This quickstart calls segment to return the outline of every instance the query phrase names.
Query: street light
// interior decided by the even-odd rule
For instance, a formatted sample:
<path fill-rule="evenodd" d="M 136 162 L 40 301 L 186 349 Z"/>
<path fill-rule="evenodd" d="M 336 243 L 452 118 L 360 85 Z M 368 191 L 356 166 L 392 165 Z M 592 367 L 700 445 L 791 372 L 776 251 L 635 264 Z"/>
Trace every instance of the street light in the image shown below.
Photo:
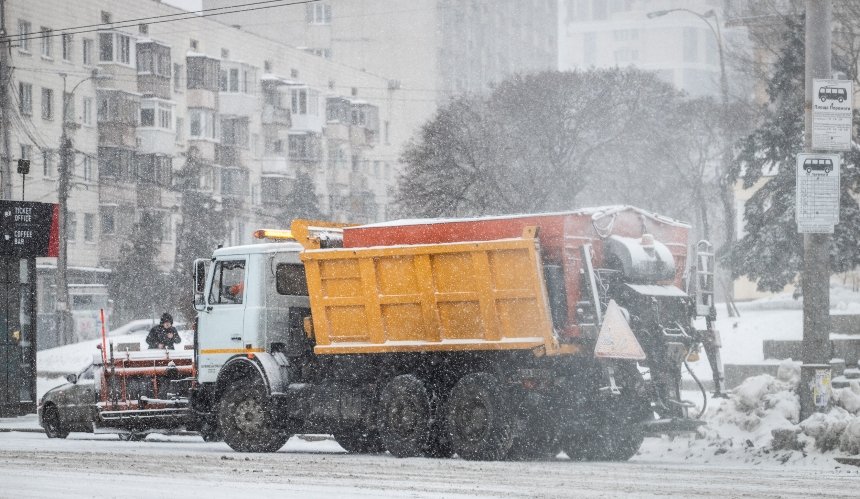
<path fill-rule="evenodd" d="M 712 9 L 700 14 L 692 10 L 684 8 L 667 9 L 646 13 L 647 18 L 652 19 L 664 16 L 674 12 L 684 12 L 695 16 L 708 25 L 717 42 L 720 71 L 720 81 L 723 139 L 723 150 L 721 154 L 721 170 L 718 175 L 721 200 L 723 205 L 726 231 L 726 236 L 725 248 L 732 249 L 736 240 L 734 198 L 732 187 L 726 180 L 726 174 L 731 167 L 732 157 L 732 146 L 728 139 L 730 132 L 729 119 L 730 115 L 727 74 L 725 68 L 723 44 L 719 21 L 716 11 Z M 727 305 L 729 316 L 734 318 L 733 290 L 730 283 L 725 286 Z M 713 25 L 708 19 L 713 18 Z"/>
<path fill-rule="evenodd" d="M 66 89 L 66 82 L 67 74 L 59 73 L 63 79 L 62 116 L 62 129 L 60 141 L 60 160 L 58 194 L 59 211 L 58 215 L 59 233 L 59 247 L 57 265 L 57 296 L 55 307 L 58 335 L 63 344 L 71 342 L 70 317 L 68 283 L 67 222 L 71 167 L 74 163 L 74 151 L 71 139 L 67 129 L 74 128 L 74 124 L 70 122 L 68 115 L 69 102 L 73 100 L 75 92 L 80 85 L 87 81 L 100 79 L 106 77 L 94 69 L 90 75 L 76 83 L 67 94 Z"/>

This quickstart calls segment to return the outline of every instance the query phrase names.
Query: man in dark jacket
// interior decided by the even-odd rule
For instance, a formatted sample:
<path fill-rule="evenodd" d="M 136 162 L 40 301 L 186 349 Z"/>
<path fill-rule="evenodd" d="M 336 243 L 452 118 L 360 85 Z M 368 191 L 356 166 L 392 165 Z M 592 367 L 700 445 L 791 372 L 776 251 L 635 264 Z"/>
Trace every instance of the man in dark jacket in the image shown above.
<path fill-rule="evenodd" d="M 149 349 L 174 349 L 174 344 L 179 343 L 181 340 L 176 329 L 172 325 L 173 322 L 172 317 L 169 313 L 164 313 L 161 318 L 160 323 L 151 329 L 146 339 Z"/>

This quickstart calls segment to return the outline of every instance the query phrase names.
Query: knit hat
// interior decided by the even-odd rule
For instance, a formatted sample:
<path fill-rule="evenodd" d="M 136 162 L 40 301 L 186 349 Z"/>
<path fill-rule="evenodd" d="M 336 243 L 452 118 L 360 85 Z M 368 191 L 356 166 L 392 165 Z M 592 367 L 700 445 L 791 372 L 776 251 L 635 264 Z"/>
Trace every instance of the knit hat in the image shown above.
<path fill-rule="evenodd" d="M 171 315 L 169 313 L 165 313 L 161 316 L 160 323 L 168 322 L 173 323 L 173 319 Z"/>

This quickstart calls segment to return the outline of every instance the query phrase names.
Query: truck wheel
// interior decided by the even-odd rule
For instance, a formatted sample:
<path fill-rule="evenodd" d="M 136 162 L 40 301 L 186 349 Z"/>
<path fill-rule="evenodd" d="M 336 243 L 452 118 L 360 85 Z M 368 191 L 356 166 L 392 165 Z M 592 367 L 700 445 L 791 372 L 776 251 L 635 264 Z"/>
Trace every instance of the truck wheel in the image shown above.
<path fill-rule="evenodd" d="M 335 439 L 340 446 L 350 453 L 361 454 L 368 454 L 385 452 L 385 448 L 379 435 L 376 431 L 369 431 L 358 428 L 350 431 L 335 433 Z"/>
<path fill-rule="evenodd" d="M 553 423 L 539 406 L 525 402 L 518 409 L 518 416 L 522 421 L 520 430 L 513 440 L 511 449 L 507 458 L 513 460 L 551 459 L 558 452 L 555 442 L 556 431 Z"/>
<path fill-rule="evenodd" d="M 43 417 L 45 432 L 48 438 L 58 438 L 65 439 L 69 434 L 69 432 L 63 429 L 60 422 L 59 410 L 55 406 L 50 406 L 45 409 Z"/>
<path fill-rule="evenodd" d="M 398 375 L 384 387 L 380 397 L 379 420 L 380 435 L 385 448 L 393 455 L 397 457 L 414 457 L 423 455 L 428 446 L 430 438 L 431 409 L 427 389 L 419 379 L 412 375 Z"/>
<path fill-rule="evenodd" d="M 234 450 L 240 452 L 276 452 L 285 444 L 289 436 L 277 428 L 272 412 L 271 403 L 263 387 L 257 383 L 249 382 L 239 382 L 228 386 L 220 401 L 218 414 L 219 418 L 219 426 L 222 430 L 224 441 Z"/>
<path fill-rule="evenodd" d="M 510 419 L 506 402 L 497 379 L 488 373 L 474 373 L 462 377 L 452 390 L 448 400 L 447 424 L 453 450 L 461 457 L 468 460 L 499 460 L 506 456 L 512 444 L 512 435 Z"/>

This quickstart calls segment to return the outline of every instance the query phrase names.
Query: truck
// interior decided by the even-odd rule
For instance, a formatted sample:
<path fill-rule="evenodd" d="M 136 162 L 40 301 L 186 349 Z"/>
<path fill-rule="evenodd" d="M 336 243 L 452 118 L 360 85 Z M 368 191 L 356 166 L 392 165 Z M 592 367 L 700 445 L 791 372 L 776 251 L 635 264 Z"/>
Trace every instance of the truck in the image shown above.
<path fill-rule="evenodd" d="M 548 457 L 562 450 L 574 460 L 627 460 L 637 452 L 647 431 L 694 430 L 700 422 L 689 413 L 694 404 L 681 398 L 681 370 L 703 346 L 713 369 L 716 391 L 720 388 L 719 338 L 713 326 L 713 254 L 707 241 L 688 245 L 690 225 L 629 206 L 612 206 L 559 213 L 456 219 L 406 220 L 358 226 L 295 220 L 288 231 L 261 230 L 254 234 L 270 242 L 217 249 L 211 259 L 195 260 L 195 306 L 198 312 L 195 346 L 196 384 L 190 395 L 191 410 L 210 426 L 217 426 L 230 448 L 242 452 L 277 452 L 294 433 L 330 433 L 345 450 L 356 453 L 388 452 L 397 457 L 427 456 L 487 460 Z"/>

